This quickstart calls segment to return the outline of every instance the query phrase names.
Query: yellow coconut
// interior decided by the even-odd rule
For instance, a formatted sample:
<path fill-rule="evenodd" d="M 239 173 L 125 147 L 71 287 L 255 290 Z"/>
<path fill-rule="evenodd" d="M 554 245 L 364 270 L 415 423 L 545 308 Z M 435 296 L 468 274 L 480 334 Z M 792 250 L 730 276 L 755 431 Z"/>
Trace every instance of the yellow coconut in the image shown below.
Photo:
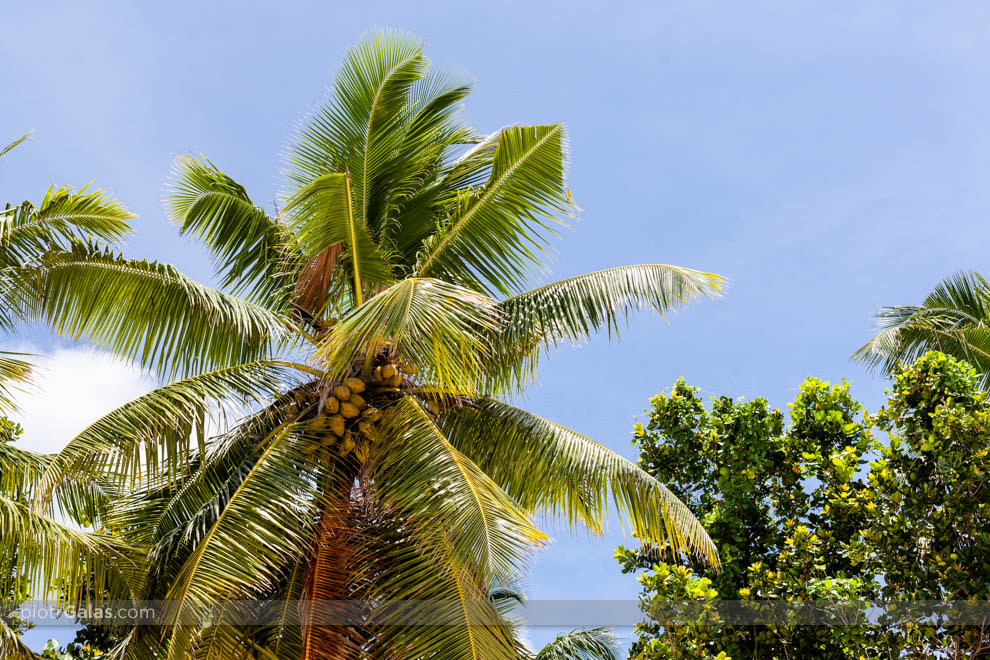
<path fill-rule="evenodd" d="M 356 443 L 351 433 L 346 433 L 348 434 L 344 437 L 338 450 L 339 455 L 345 456 L 353 450 L 356 445 Z"/>
<path fill-rule="evenodd" d="M 345 385 L 340 385 L 335 388 L 333 392 L 335 397 L 342 401 L 346 401 L 350 397 L 351 393 L 350 388 Z"/>
<path fill-rule="evenodd" d="M 364 381 L 360 379 L 355 377 L 344 379 L 343 384 L 349 388 L 352 393 L 358 393 L 363 392 L 366 388 Z"/>
<path fill-rule="evenodd" d="M 330 414 L 335 414 L 339 411 L 340 401 L 336 397 L 330 396 L 327 400 L 325 404 L 324 411 Z"/>
<path fill-rule="evenodd" d="M 358 427 L 362 434 L 364 436 L 368 439 L 373 442 L 377 441 L 378 437 L 376 426 L 368 422 L 363 421 L 358 424 Z"/>
<path fill-rule="evenodd" d="M 396 374 L 396 369 L 394 365 L 390 364 L 386 364 L 381 367 L 381 378 L 384 380 L 388 379 L 392 377 Z"/>
<path fill-rule="evenodd" d="M 357 394 L 352 394 L 348 401 L 350 403 L 360 409 L 367 407 L 367 403 L 364 398 Z"/>
<path fill-rule="evenodd" d="M 387 380 L 387 384 L 392 387 L 399 387 L 403 381 L 403 377 L 401 373 L 395 373 Z"/>
<path fill-rule="evenodd" d="M 329 418 L 330 429 L 338 436 L 344 436 L 346 425 L 346 421 L 343 415 L 337 414 Z"/>
<path fill-rule="evenodd" d="M 348 419 L 356 417 L 360 414 L 359 408 L 350 402 L 346 401 L 341 404 L 340 413 L 344 418 Z"/>
<path fill-rule="evenodd" d="M 367 459 L 369 452 L 369 446 L 365 441 L 355 447 L 354 452 L 355 456 L 359 461 L 363 463 Z"/>
<path fill-rule="evenodd" d="M 379 381 L 383 379 L 382 372 L 382 367 L 380 366 L 376 366 L 373 371 L 373 377 L 374 379 Z"/>

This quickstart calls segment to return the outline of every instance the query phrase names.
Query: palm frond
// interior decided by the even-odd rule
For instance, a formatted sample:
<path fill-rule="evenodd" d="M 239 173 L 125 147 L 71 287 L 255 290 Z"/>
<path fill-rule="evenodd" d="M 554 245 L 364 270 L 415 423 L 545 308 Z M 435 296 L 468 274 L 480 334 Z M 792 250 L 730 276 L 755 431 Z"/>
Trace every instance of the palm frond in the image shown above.
<path fill-rule="evenodd" d="M 558 637 L 535 655 L 534 660 L 618 660 L 621 652 L 618 642 L 610 630 L 606 628 L 594 628 L 596 629 L 576 630 Z"/>
<path fill-rule="evenodd" d="M 487 379 L 486 373 L 491 366 L 485 361 L 489 354 L 488 337 L 496 330 L 498 321 L 494 301 L 473 291 L 431 279 L 406 279 L 381 292 L 337 323 L 316 354 L 327 366 L 328 378 L 335 379 L 342 377 L 353 369 L 355 364 L 380 347 L 388 345 L 421 370 L 422 380 L 440 387 L 469 388 Z"/>
<path fill-rule="evenodd" d="M 714 274 L 670 265 L 652 264 L 620 267 L 595 272 L 552 283 L 509 298 L 497 304 L 502 323 L 493 342 L 496 362 L 505 367 L 504 378 L 517 381 L 519 385 L 527 384 L 534 376 L 541 349 L 547 349 L 563 341 L 579 344 L 603 328 L 618 336 L 620 322 L 627 323 L 631 313 L 644 309 L 653 310 L 662 316 L 701 298 L 717 298 L 721 293 L 724 283 L 723 278 Z"/>
<path fill-rule="evenodd" d="M 181 157 L 176 160 L 168 203 L 169 214 L 182 233 L 194 236 L 205 243 L 213 251 L 222 286 L 231 287 L 234 293 L 244 293 L 252 300 L 280 310 L 286 306 L 302 261 L 295 239 L 290 230 L 279 218 L 271 216 L 252 202 L 244 188 L 205 158 Z"/>
<path fill-rule="evenodd" d="M 448 218 L 457 209 L 458 195 L 467 190 L 480 188 L 490 176 L 494 156 L 502 131 L 496 131 L 485 137 L 477 137 L 471 140 L 471 147 L 438 172 L 439 178 L 435 183 L 423 188 L 404 202 L 400 223 L 401 231 L 396 231 L 393 238 L 398 252 L 406 257 L 406 265 L 412 269 L 415 265 L 415 260 L 425 241 L 437 231 L 438 224 Z"/>
<path fill-rule="evenodd" d="M 142 469 L 151 474 L 157 474 L 160 462 L 170 477 L 174 477 L 189 461 L 189 447 L 203 431 L 204 421 L 208 416 L 222 414 L 224 404 L 259 405 L 278 395 L 300 375 L 291 366 L 281 362 L 259 361 L 225 368 L 189 378 L 154 390 L 103 416 L 70 441 L 48 465 L 40 492 L 45 496 L 58 484 L 72 475 L 103 478 L 120 485 L 136 482 Z"/>
<path fill-rule="evenodd" d="M 0 266 L 20 265 L 49 249 L 70 249 L 74 241 L 94 238 L 110 243 L 116 242 L 132 231 L 127 221 L 136 216 L 102 191 L 86 192 L 85 188 L 77 192 L 67 187 L 56 189 L 50 186 L 39 207 L 29 201 L 0 213 Z"/>
<path fill-rule="evenodd" d="M 421 41 L 401 32 L 385 30 L 376 32 L 350 49 L 338 74 L 331 99 L 314 113 L 300 131 L 289 153 L 289 178 L 295 185 L 303 186 L 326 174 L 349 172 L 353 179 L 353 212 L 358 219 L 372 227 L 375 219 L 371 206 L 383 191 L 382 169 L 388 166 L 400 132 L 392 130 L 411 110 L 408 101 L 411 88 L 425 73 L 428 62 L 421 52 Z"/>
<path fill-rule="evenodd" d="M 38 660 L 42 657 L 32 650 L 15 631 L 10 628 L 1 616 L 0 619 L 0 654 L 9 660 Z"/>
<path fill-rule="evenodd" d="M 283 576 L 284 568 L 291 565 L 308 548 L 313 532 L 311 501 L 307 494 L 312 482 L 294 466 L 306 463 L 295 441 L 299 433 L 298 424 L 284 423 L 264 439 L 265 448 L 219 513 L 214 523 L 185 562 L 175 581 L 169 587 L 167 599 L 176 603 L 176 608 L 170 615 L 176 623 L 188 615 L 226 599 L 252 599 L 271 591 Z M 186 625 L 174 629 L 169 649 L 169 660 L 185 658 L 192 641 L 192 630 Z"/>
<path fill-rule="evenodd" d="M 34 366 L 29 362 L 21 359 L 25 354 L 0 351 L 0 416 L 6 415 L 16 410 L 17 406 L 15 398 L 18 393 L 23 392 L 30 379 Z"/>
<path fill-rule="evenodd" d="M 171 266 L 152 262 L 125 259 L 109 254 L 61 254 L 51 254 L 42 272 L 43 317 L 57 333 L 77 339 L 84 336 L 91 342 L 117 356 L 152 370 L 165 380 L 266 358 L 277 343 L 286 341 L 289 335 L 283 318 L 260 306 L 195 282 Z"/>
<path fill-rule="evenodd" d="M 287 202 L 286 211 L 307 259 L 316 258 L 329 249 L 339 245 L 345 246 L 342 256 L 353 279 L 354 297 L 356 304 L 362 303 L 365 286 L 386 282 L 392 277 L 388 262 L 380 252 L 363 220 L 354 214 L 351 199 L 351 186 L 348 174 L 329 174 L 317 178 L 302 188 Z"/>
<path fill-rule="evenodd" d="M 465 190 L 459 197 L 458 208 L 445 226 L 426 242 L 417 266 L 417 276 L 442 278 L 461 284 L 509 295 L 520 290 L 534 267 L 539 267 L 546 254 L 546 239 L 558 227 L 566 226 L 561 217 L 573 213 L 573 204 L 564 181 L 566 141 L 562 124 L 503 128 L 495 151 L 490 178 L 480 190 Z"/>
<path fill-rule="evenodd" d="M 52 506 L 40 506 L 36 510 L 48 516 L 62 515 L 80 526 L 98 526 L 108 505 L 119 494 L 113 486 L 90 475 L 80 478 L 73 475 L 60 480 L 54 487 Z M 46 472 L 54 457 L 50 455 L 37 453 L 8 443 L 0 442 L 0 494 L 16 501 L 30 501 L 38 491 Z"/>
<path fill-rule="evenodd" d="M 487 582 L 514 583 L 533 550 L 546 542 L 546 536 L 534 527 L 528 517 L 508 495 L 472 460 L 454 447 L 422 407 L 408 397 L 389 408 L 384 434 L 391 446 L 384 450 L 372 473 L 374 483 L 388 484 L 388 489 L 380 495 L 417 525 L 444 530 L 448 536 L 452 551 L 468 566 L 476 566 L 485 571 L 481 578 Z"/>
<path fill-rule="evenodd" d="M 695 554 L 716 567 L 719 562 L 717 549 L 693 513 L 664 486 L 629 460 L 573 431 L 528 412 L 493 399 L 483 398 L 447 412 L 441 425 L 457 448 L 472 460 L 526 510 L 542 511 L 573 526 L 581 522 L 593 532 L 600 532 L 607 518 L 608 500 L 612 501 L 621 518 L 626 519 L 642 542 L 670 547 L 673 552 L 683 551 Z"/>
<path fill-rule="evenodd" d="M 57 522 L 32 510 L 27 504 L 0 496 L 0 554 L 14 558 L 17 577 L 41 589 L 41 598 L 61 604 L 70 604 L 86 598 L 100 598 L 99 594 L 108 593 L 111 599 L 129 599 L 135 597 L 135 585 L 140 582 L 141 569 L 138 556 L 119 539 L 103 534 L 82 532 Z"/>
<path fill-rule="evenodd" d="M 0 148 L 0 157 L 5 155 L 20 144 L 29 138 L 34 132 L 34 130 L 31 130 L 13 142 L 2 148 Z"/>
<path fill-rule="evenodd" d="M 943 280 L 926 298 L 920 306 L 882 307 L 874 316 L 876 335 L 852 355 L 853 360 L 864 363 L 868 368 L 890 375 L 898 363 L 909 363 L 931 350 L 940 351 L 971 363 L 980 374 L 984 385 L 990 385 L 990 284 L 976 272 L 961 272 Z"/>

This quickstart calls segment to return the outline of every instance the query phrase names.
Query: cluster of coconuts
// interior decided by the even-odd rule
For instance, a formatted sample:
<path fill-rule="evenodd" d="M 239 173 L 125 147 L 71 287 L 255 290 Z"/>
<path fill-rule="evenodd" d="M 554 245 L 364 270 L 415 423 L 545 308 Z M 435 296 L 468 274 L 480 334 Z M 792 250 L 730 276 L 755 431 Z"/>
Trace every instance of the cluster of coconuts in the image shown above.
<path fill-rule="evenodd" d="M 378 425 L 382 417 L 381 407 L 396 398 L 404 379 L 403 374 L 412 374 L 417 371 L 409 365 L 387 362 L 373 368 L 370 379 L 354 376 L 347 378 L 323 392 L 314 415 L 308 424 L 308 430 L 314 441 L 302 448 L 303 455 L 311 456 L 318 453 L 320 460 L 326 462 L 335 454 L 341 458 L 352 454 L 362 463 L 367 459 L 371 446 L 380 440 Z M 308 397 L 297 395 L 296 407 L 302 407 Z"/>

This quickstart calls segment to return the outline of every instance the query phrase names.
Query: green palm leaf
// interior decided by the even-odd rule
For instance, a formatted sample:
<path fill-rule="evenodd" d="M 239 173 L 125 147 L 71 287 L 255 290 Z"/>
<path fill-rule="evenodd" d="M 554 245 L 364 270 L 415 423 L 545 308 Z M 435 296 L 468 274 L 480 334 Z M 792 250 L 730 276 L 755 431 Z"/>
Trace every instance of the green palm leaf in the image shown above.
<path fill-rule="evenodd" d="M 84 189 L 78 192 L 66 187 L 56 189 L 50 186 L 39 207 L 29 201 L 0 213 L 0 266 L 22 265 L 32 257 L 52 248 L 69 249 L 74 240 L 95 238 L 112 243 L 118 241 L 132 230 L 126 220 L 136 217 L 103 191 L 88 193 Z"/>
<path fill-rule="evenodd" d="M 0 496 L 0 555 L 15 558 L 17 577 L 42 589 L 41 597 L 60 604 L 73 603 L 84 597 L 93 597 L 86 591 L 91 584 L 97 597 L 106 590 L 111 599 L 129 599 L 134 597 L 136 586 L 141 580 L 141 568 L 138 563 L 138 557 L 120 540 L 104 534 L 82 532 L 57 522 L 32 510 L 27 504 Z"/>
<path fill-rule="evenodd" d="M 0 157 L 5 155 L 20 144 L 29 138 L 34 132 L 33 129 L 13 142 L 2 148 L 0 148 Z"/>
<path fill-rule="evenodd" d="M 356 304 L 362 304 L 365 286 L 387 282 L 391 277 L 390 266 L 378 249 L 363 220 L 352 211 L 350 180 L 346 174 L 328 174 L 317 178 L 299 190 L 287 203 L 286 210 L 306 257 L 312 259 L 329 249 L 341 245 L 347 247 L 343 255 L 353 279 L 354 300 Z"/>
<path fill-rule="evenodd" d="M 546 536 L 534 527 L 528 517 L 502 489 L 467 456 L 454 447 L 421 406 L 406 397 L 390 409 L 384 433 L 392 447 L 383 453 L 372 473 L 372 479 L 377 483 L 388 484 L 388 491 L 381 494 L 407 518 L 428 529 L 441 529 L 448 535 L 453 551 L 467 564 L 485 569 L 484 580 L 510 584 L 520 577 L 518 573 L 532 551 L 546 542 Z"/>
<path fill-rule="evenodd" d="M 160 464 L 168 476 L 174 476 L 184 467 L 189 457 L 189 447 L 203 431 L 202 427 L 208 416 L 221 413 L 225 402 L 242 405 L 257 404 L 280 395 L 286 386 L 300 376 L 289 363 L 261 361 L 222 369 L 176 382 L 148 393 L 103 416 L 70 441 L 48 466 L 42 483 L 41 494 L 45 495 L 66 478 L 75 475 L 104 478 L 123 486 L 137 481 L 142 469 L 156 475 Z M 234 406 L 228 412 L 237 413 Z"/>
<path fill-rule="evenodd" d="M 853 359 L 885 374 L 891 374 L 898 363 L 909 363 L 931 350 L 940 351 L 971 363 L 980 374 L 984 385 L 990 385 L 990 284 L 977 272 L 964 272 L 951 276 L 939 284 L 926 298 L 920 306 L 882 307 L 874 317 L 877 332 L 871 340 L 854 353 Z"/>
<path fill-rule="evenodd" d="M 422 42 L 400 32 L 380 31 L 350 49 L 338 74 L 332 99 L 313 115 L 301 130 L 289 154 L 289 177 L 296 185 L 303 186 L 324 175 L 347 172 L 353 177 L 353 212 L 358 219 L 373 227 L 376 219 L 372 207 L 387 180 L 382 174 L 400 137 L 393 129 L 412 110 L 407 102 L 413 85 L 424 76 L 428 62 L 421 52 Z"/>
<path fill-rule="evenodd" d="M 33 369 L 33 364 L 19 358 L 25 355 L 23 354 L 0 351 L 0 417 L 17 410 L 15 399 L 17 393 L 24 391 L 25 385 L 29 382 Z"/>
<path fill-rule="evenodd" d="M 598 533 L 605 522 L 610 497 L 621 517 L 627 518 L 638 537 L 645 542 L 668 546 L 674 551 L 692 552 L 713 564 L 718 565 L 718 552 L 699 522 L 687 507 L 654 478 L 630 461 L 601 445 L 573 431 L 525 411 L 493 399 L 483 398 L 450 411 L 442 424 L 456 446 L 527 510 L 543 511 L 572 525 L 579 522 Z"/>
<path fill-rule="evenodd" d="M 252 202 L 244 188 L 205 159 L 181 157 L 176 161 L 174 176 L 168 201 L 170 216 L 184 234 L 190 234 L 203 241 L 213 251 L 221 278 L 221 286 L 232 287 L 233 292 L 245 292 L 250 299 L 280 309 L 285 307 L 292 292 L 302 259 L 291 231 L 279 218 L 273 218 Z"/>
<path fill-rule="evenodd" d="M 288 333 L 284 319 L 260 306 L 194 282 L 171 266 L 151 262 L 125 259 L 108 254 L 51 254 L 43 271 L 43 315 L 52 328 L 61 335 L 77 338 L 82 336 L 114 355 L 151 369 L 166 380 L 207 370 L 240 364 L 267 357 L 275 345 L 286 340 Z"/>
<path fill-rule="evenodd" d="M 493 340 L 496 363 L 504 367 L 502 378 L 523 385 L 532 380 L 541 351 L 563 341 L 579 344 L 603 328 L 619 336 L 619 322 L 628 322 L 629 315 L 637 310 L 650 309 L 662 315 L 700 298 L 717 298 L 721 293 L 724 282 L 719 275 L 668 265 L 653 264 L 620 267 L 595 272 L 552 283 L 509 298 L 499 303 L 498 308 L 502 323 Z"/>
<path fill-rule="evenodd" d="M 347 374 L 368 355 L 387 345 L 422 370 L 422 379 L 441 387 L 468 389 L 488 378 L 486 374 L 490 367 L 485 361 L 489 353 L 488 336 L 496 330 L 498 321 L 494 301 L 481 294 L 437 280 L 427 279 L 405 279 L 380 293 L 342 319 L 319 348 L 318 355 L 327 366 L 328 377 L 338 379 Z"/>
<path fill-rule="evenodd" d="M 576 630 L 558 637 L 535 655 L 534 660 L 618 660 L 620 656 L 619 644 L 610 630 L 605 627 L 585 630 Z"/>
<path fill-rule="evenodd" d="M 209 530 L 186 561 L 167 594 L 167 599 L 176 603 L 176 610 L 171 615 L 174 621 L 182 621 L 186 615 L 224 599 L 251 599 L 268 592 L 283 576 L 284 566 L 290 566 L 306 550 L 314 532 L 310 498 L 304 497 L 311 483 L 295 466 L 305 462 L 296 445 L 299 429 L 291 423 L 283 423 L 264 440 L 265 449 L 233 493 Z M 192 629 L 186 625 L 174 629 L 168 659 L 185 658 L 192 642 Z"/>
<path fill-rule="evenodd" d="M 447 224 L 426 243 L 418 263 L 417 274 L 422 277 L 435 277 L 508 295 L 520 289 L 533 267 L 539 267 L 545 254 L 546 236 L 554 232 L 554 227 L 565 226 L 559 216 L 571 214 L 573 205 L 564 181 L 566 143 L 563 125 L 549 125 L 505 128 L 500 134 L 489 180 L 479 191 L 466 190 L 460 197 L 457 209 Z"/>
<path fill-rule="evenodd" d="M 368 481 L 373 486 L 376 518 L 395 522 L 390 536 L 377 531 L 368 562 L 379 569 L 368 593 L 369 601 L 386 603 L 416 601 L 423 610 L 386 610 L 372 614 L 371 623 L 376 633 L 372 648 L 386 657 L 471 659 L 515 657 L 512 631 L 487 596 L 487 585 L 494 581 L 514 582 L 534 551 L 546 542 L 546 537 L 534 527 L 526 514 L 481 470 L 453 447 L 419 404 L 406 397 L 389 409 L 383 432 L 384 443 L 371 454 Z M 420 616 L 425 625 L 396 625 L 393 616 Z"/>

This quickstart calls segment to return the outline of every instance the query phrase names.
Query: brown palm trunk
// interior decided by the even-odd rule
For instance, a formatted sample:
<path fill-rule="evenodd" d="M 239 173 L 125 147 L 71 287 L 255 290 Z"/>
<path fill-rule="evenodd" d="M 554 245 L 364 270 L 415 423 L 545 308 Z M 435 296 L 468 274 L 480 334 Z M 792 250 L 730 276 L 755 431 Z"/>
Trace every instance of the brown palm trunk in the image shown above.
<path fill-rule="evenodd" d="M 345 478 L 346 487 L 327 488 L 327 500 L 321 515 L 317 536 L 314 540 L 313 556 L 303 589 L 302 618 L 302 649 L 301 660 L 358 660 L 363 657 L 367 637 L 361 626 L 352 621 L 340 621 L 339 616 L 353 618 L 357 613 L 347 607 L 354 601 L 355 577 L 360 571 L 358 564 L 361 548 L 354 525 L 355 519 L 351 500 L 354 478 Z"/>

